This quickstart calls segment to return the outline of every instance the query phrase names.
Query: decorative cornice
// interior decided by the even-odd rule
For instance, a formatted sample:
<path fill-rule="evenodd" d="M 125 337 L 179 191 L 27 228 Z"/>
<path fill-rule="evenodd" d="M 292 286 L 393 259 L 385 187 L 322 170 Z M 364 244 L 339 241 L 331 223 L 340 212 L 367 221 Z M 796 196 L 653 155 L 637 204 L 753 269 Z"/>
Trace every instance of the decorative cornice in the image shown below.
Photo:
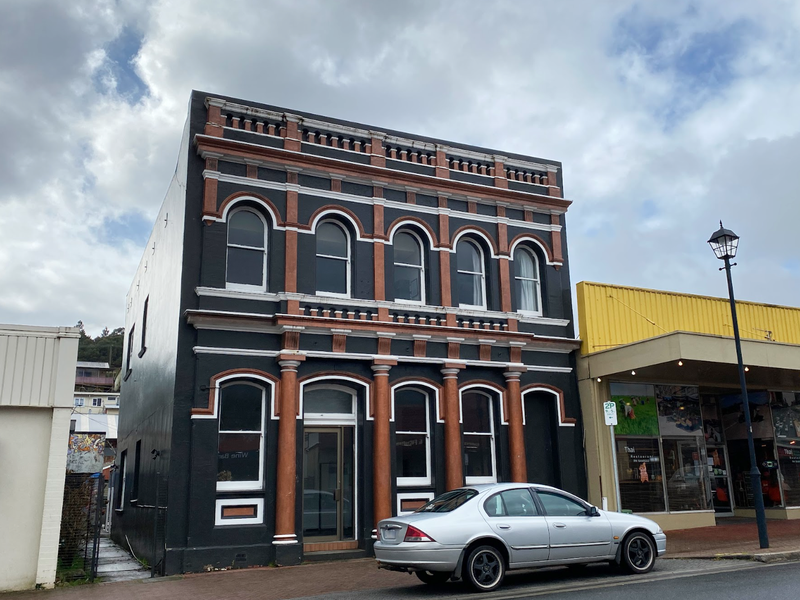
<path fill-rule="evenodd" d="M 342 160 L 311 154 L 201 134 L 197 133 L 193 141 L 199 152 L 208 151 L 221 152 L 235 156 L 268 160 L 275 160 L 286 165 L 323 169 L 329 171 L 350 174 L 371 179 L 384 179 L 387 184 L 395 182 L 400 185 L 412 184 L 427 188 L 465 195 L 475 194 L 480 188 L 480 195 L 495 200 L 509 201 L 522 205 L 537 205 L 566 211 L 572 201 L 556 197 L 443 178 Z"/>

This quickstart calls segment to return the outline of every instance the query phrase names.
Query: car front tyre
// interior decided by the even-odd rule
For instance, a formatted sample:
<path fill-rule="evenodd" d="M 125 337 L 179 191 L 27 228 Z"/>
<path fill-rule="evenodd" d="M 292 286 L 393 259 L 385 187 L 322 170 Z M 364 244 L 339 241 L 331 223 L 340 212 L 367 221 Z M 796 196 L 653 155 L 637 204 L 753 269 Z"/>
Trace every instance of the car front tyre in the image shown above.
<path fill-rule="evenodd" d="M 426 584 L 433 585 L 441 585 L 445 583 L 450 579 L 451 573 L 447 572 L 419 571 L 416 571 L 415 574 L 419 580 Z"/>
<path fill-rule="evenodd" d="M 652 570 L 655 563 L 656 554 L 656 547 L 651 537 L 644 533 L 640 532 L 634 532 L 625 538 L 622 549 L 621 562 L 625 570 L 633 574 L 645 574 Z"/>
<path fill-rule="evenodd" d="M 464 566 L 463 578 L 471 584 L 477 591 L 488 592 L 497 589 L 502 583 L 505 573 L 505 566 L 503 557 L 497 549 L 491 546 L 485 545 L 473 549 L 468 556 Z"/>

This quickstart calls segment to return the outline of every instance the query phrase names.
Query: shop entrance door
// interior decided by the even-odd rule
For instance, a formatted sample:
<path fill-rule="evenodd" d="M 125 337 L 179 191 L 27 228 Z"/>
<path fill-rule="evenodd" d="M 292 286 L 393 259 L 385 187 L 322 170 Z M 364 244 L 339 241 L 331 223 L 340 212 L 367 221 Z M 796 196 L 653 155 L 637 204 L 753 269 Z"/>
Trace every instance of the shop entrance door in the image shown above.
<path fill-rule="evenodd" d="M 353 426 L 306 428 L 304 432 L 303 455 L 303 533 L 305 542 L 316 542 L 350 540 L 354 539 L 353 515 L 354 497 L 353 465 L 354 461 Z"/>
<path fill-rule="evenodd" d="M 707 446 L 708 469 L 712 496 L 713 506 L 717 517 L 733 516 L 733 498 L 730 474 L 727 457 L 727 452 L 725 446 Z"/>

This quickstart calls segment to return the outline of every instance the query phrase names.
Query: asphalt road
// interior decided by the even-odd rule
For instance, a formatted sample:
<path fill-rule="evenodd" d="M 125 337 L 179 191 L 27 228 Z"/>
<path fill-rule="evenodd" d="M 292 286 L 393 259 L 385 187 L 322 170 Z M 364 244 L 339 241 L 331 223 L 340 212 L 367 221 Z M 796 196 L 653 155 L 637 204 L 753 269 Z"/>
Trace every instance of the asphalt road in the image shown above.
<path fill-rule="evenodd" d="M 732 600 L 791 599 L 800 598 L 800 563 L 763 564 L 745 561 L 679 560 L 659 560 L 656 567 L 650 574 L 643 576 L 624 575 L 604 565 L 591 566 L 580 577 L 564 568 L 558 568 L 508 574 L 502 587 L 497 591 L 486 594 L 475 594 L 462 584 L 449 583 L 442 586 L 417 585 L 397 588 L 332 594 L 313 598 L 368 600 L 408 599 L 485 600 L 522 599 L 526 598 L 568 600 Z"/>

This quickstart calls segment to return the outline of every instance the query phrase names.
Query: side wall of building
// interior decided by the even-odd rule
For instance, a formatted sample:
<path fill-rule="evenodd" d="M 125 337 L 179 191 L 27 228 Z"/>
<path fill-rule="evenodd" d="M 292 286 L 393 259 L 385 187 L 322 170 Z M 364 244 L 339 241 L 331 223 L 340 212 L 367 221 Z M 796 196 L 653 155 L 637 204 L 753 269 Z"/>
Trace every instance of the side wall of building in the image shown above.
<path fill-rule="evenodd" d="M 138 556 L 157 564 L 163 557 L 169 499 L 176 483 L 171 468 L 180 475 L 184 467 L 172 457 L 172 435 L 174 400 L 176 392 L 176 355 L 178 351 L 178 333 L 181 320 L 180 301 L 185 241 L 185 211 L 187 176 L 187 158 L 190 146 L 188 119 L 181 142 L 178 164 L 126 299 L 126 332 L 124 372 L 120 393 L 120 409 L 113 507 L 112 538 L 123 547 L 131 547 Z M 154 528 L 157 513 L 160 520 Z"/>
<path fill-rule="evenodd" d="M 0 455 L 3 467 L 0 473 L 0 530 L 3 542 L 0 546 L 0 591 L 30 589 L 36 586 L 52 587 L 55 580 L 71 407 L 79 334 L 76 328 L 59 328 L 0 326 Z"/>

